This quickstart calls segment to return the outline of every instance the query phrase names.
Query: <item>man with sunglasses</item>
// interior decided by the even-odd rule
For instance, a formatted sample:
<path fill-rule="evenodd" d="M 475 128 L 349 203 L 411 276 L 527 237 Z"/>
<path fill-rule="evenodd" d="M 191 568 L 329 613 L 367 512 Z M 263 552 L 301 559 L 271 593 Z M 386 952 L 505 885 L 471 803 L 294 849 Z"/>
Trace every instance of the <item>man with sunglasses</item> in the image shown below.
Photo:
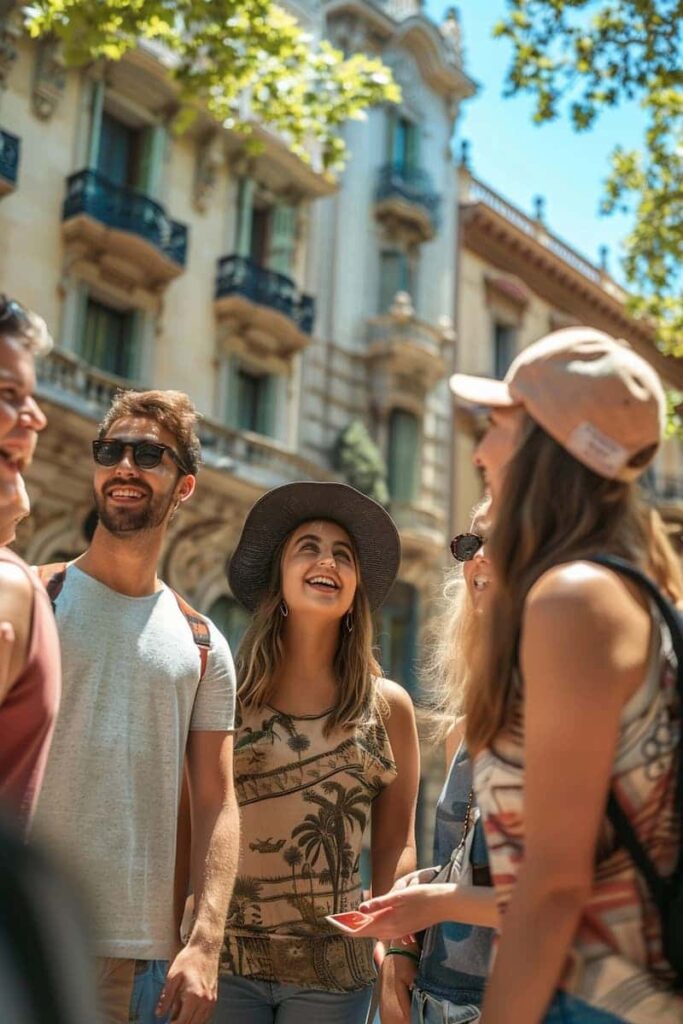
<path fill-rule="evenodd" d="M 52 343 L 44 321 L 14 300 L 0 294 L 0 803 L 26 832 L 36 804 L 56 716 L 61 685 L 58 640 L 47 598 L 38 580 L 26 564 L 5 546 L 12 541 L 17 518 L 27 513 L 28 505 L 22 474 L 33 458 L 38 433 L 46 426 L 46 418 L 35 402 L 35 358 L 48 352 Z"/>
<path fill-rule="evenodd" d="M 59 574 L 59 588 L 51 587 L 63 651 L 64 699 L 35 824 L 79 873 L 96 926 L 99 991 L 107 1024 L 127 1024 L 134 978 L 164 960 L 171 959 L 159 1011 L 180 1024 L 201 1024 L 210 1017 L 215 998 L 218 957 L 236 866 L 239 824 L 232 779 L 232 736 L 235 686 L 233 664 L 226 641 L 209 620 L 195 614 L 157 577 L 157 566 L 171 517 L 193 495 L 200 457 L 195 410 L 187 396 L 177 391 L 119 393 L 93 442 L 94 495 L 99 520 L 89 549 Z M 174 868 L 184 759 L 192 809 L 191 869 L 196 915 L 187 945 L 178 952 L 178 899 L 174 908 Z M 194 626 L 204 627 L 210 646 L 198 647 Z"/>

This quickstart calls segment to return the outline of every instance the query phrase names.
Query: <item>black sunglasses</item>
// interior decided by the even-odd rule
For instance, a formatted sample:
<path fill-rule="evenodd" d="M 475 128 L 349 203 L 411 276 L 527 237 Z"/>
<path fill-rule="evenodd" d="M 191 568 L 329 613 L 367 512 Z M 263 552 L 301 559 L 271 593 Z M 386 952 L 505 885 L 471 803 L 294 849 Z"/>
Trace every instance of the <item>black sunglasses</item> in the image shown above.
<path fill-rule="evenodd" d="M 0 295 L 0 323 L 13 318 L 26 322 L 30 322 L 30 317 L 27 311 L 19 302 L 4 295 Z"/>
<path fill-rule="evenodd" d="M 92 441 L 93 456 L 96 463 L 105 467 L 112 467 L 120 463 L 127 448 L 131 449 L 136 467 L 146 470 L 154 469 L 159 466 L 165 452 L 169 454 L 180 470 L 185 474 L 189 473 L 178 454 L 170 446 L 142 440 L 134 442 L 115 439 L 110 440 L 105 439 Z"/>
<path fill-rule="evenodd" d="M 471 560 L 484 545 L 485 539 L 479 535 L 474 533 L 464 533 L 456 536 L 450 543 L 450 551 L 456 561 L 465 562 Z"/>

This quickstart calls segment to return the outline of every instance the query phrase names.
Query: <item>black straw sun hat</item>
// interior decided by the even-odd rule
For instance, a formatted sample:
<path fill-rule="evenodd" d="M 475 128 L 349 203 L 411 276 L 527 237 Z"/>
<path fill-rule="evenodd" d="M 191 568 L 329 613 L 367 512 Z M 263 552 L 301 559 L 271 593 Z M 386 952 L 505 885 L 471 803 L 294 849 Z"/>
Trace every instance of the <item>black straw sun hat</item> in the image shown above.
<path fill-rule="evenodd" d="M 400 539 L 395 524 L 385 509 L 375 501 L 348 485 L 335 482 L 295 482 L 274 488 L 259 499 L 248 513 L 238 545 L 229 563 L 228 578 L 233 594 L 250 611 L 255 611 L 266 593 L 271 574 L 273 557 L 280 544 L 302 523 L 317 520 L 332 521 L 344 528 L 354 542 L 358 555 L 360 575 L 372 609 L 379 607 L 386 596 L 398 572 L 401 555 Z"/>

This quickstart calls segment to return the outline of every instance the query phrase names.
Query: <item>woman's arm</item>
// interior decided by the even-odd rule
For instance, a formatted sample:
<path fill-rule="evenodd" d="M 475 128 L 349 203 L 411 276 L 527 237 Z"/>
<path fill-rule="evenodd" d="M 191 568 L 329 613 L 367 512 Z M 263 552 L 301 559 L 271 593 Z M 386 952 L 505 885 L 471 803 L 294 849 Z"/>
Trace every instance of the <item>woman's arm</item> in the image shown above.
<path fill-rule="evenodd" d="M 384 679 L 380 683 L 382 694 L 389 705 L 390 713 L 385 723 L 397 770 L 396 778 L 373 800 L 372 811 L 371 854 L 372 860 L 372 893 L 376 895 L 389 891 L 396 879 L 416 868 L 415 811 L 419 781 L 420 764 L 418 739 L 413 706 L 408 694 L 400 685 Z"/>
<path fill-rule="evenodd" d="M 358 908 L 367 913 L 383 912 L 377 920 L 355 930 L 354 934 L 371 936 L 381 939 L 390 938 L 394 935 L 417 932 L 442 922 L 451 921 L 482 927 L 498 927 L 499 920 L 493 887 L 484 886 L 459 886 L 454 883 L 416 884 L 364 902 Z"/>
<path fill-rule="evenodd" d="M 649 647 L 650 619 L 627 585 L 610 572 L 583 562 L 551 569 L 531 590 L 526 605 L 520 654 L 525 690 L 524 860 L 503 923 L 502 935 L 483 1008 L 482 1021 L 486 1024 L 536 1024 L 541 1020 L 561 977 L 580 917 L 592 887 L 596 844 L 604 815 L 623 706 L 643 680 Z"/>
<path fill-rule="evenodd" d="M 396 779 L 372 802 L 372 890 L 374 894 L 387 892 L 396 880 L 416 867 L 416 854 L 414 828 L 416 803 L 419 781 L 419 746 L 412 702 L 404 689 L 393 682 L 381 680 L 382 694 L 388 703 L 390 711 L 386 726 L 397 769 Z M 409 1024 L 411 991 L 416 972 L 416 960 L 404 956 L 391 955 L 384 957 L 380 970 L 380 1008 L 382 1024 Z M 417 946 L 411 950 L 417 957 Z"/>

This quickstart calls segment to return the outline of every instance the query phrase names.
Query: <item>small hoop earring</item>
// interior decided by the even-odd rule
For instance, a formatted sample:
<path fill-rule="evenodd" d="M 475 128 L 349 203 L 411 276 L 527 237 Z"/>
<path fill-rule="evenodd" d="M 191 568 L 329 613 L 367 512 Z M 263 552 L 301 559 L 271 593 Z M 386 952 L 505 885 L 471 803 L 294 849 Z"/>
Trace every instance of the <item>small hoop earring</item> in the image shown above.
<path fill-rule="evenodd" d="M 350 611 L 345 615 L 345 626 L 348 633 L 352 632 L 354 627 L 352 615 Z"/>
<path fill-rule="evenodd" d="M 289 613 L 288 607 L 283 599 L 280 603 L 279 609 L 282 616 L 287 617 Z"/>

